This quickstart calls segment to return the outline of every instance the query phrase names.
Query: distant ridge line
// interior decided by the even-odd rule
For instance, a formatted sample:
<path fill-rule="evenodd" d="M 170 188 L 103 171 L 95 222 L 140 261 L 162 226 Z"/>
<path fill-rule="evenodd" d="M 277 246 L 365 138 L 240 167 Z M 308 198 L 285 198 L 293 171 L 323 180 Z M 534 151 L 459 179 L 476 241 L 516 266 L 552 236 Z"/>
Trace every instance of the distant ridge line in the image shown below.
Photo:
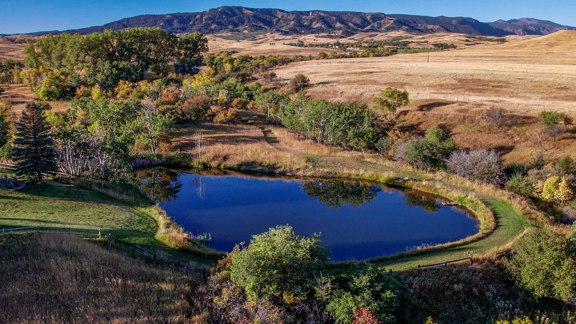
<path fill-rule="evenodd" d="M 62 32 L 86 34 L 112 29 L 116 31 L 127 28 L 148 27 L 158 27 L 175 34 L 194 32 L 209 34 L 231 33 L 249 38 L 251 35 L 271 32 L 286 35 L 326 34 L 345 37 L 364 32 L 379 32 L 403 31 L 419 34 L 446 33 L 459 33 L 475 35 L 500 37 L 510 35 L 546 35 L 562 30 L 576 30 L 575 27 L 565 26 L 548 21 L 531 18 L 525 18 L 485 23 L 471 18 L 459 17 L 434 17 L 411 15 L 357 12 L 347 11 L 323 11 L 319 10 L 303 11 L 287 11 L 279 9 L 260 9 L 232 6 L 226 6 L 201 12 L 168 14 L 162 15 L 142 15 L 123 19 L 103 25 L 63 31 L 48 31 L 31 33 L 27 35 L 45 35 L 51 33 L 57 34 Z"/>

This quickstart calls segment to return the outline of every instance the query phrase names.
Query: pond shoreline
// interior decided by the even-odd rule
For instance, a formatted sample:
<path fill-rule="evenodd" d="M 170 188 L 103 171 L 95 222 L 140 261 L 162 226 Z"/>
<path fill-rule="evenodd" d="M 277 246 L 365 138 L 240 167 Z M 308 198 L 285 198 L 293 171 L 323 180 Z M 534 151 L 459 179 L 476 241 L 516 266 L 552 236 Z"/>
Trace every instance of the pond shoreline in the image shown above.
<path fill-rule="evenodd" d="M 466 245 L 480 240 L 491 234 L 496 227 L 496 220 L 492 211 L 481 199 L 458 190 L 448 190 L 439 186 L 435 183 L 422 179 L 410 179 L 399 183 L 394 181 L 399 176 L 353 173 L 341 173 L 318 170 L 313 167 L 305 171 L 288 169 L 278 170 L 274 167 L 252 166 L 245 164 L 241 165 L 223 165 L 198 171 L 206 171 L 215 170 L 231 172 L 248 175 L 282 177 L 295 177 L 303 180 L 312 178 L 321 179 L 336 179 L 346 181 L 362 181 L 397 189 L 407 189 L 432 195 L 440 200 L 452 202 L 456 201 L 459 207 L 464 209 L 472 217 L 476 219 L 479 225 L 479 231 L 475 234 L 459 240 L 412 250 L 405 252 L 399 252 L 391 255 L 375 257 L 360 261 L 339 261 L 331 262 L 334 266 L 345 265 L 351 262 L 359 262 L 380 263 L 410 257 L 421 256 L 441 250 Z M 184 168 L 181 164 L 177 165 L 166 163 L 165 167 Z M 198 168 L 186 166 L 189 170 Z"/>

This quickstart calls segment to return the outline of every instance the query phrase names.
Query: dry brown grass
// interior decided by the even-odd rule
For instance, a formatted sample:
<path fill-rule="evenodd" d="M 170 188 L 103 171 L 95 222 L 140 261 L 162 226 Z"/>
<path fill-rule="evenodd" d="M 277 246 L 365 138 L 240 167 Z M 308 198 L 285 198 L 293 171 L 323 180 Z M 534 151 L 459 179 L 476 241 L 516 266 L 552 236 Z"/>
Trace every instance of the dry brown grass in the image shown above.
<path fill-rule="evenodd" d="M 576 143 L 572 134 L 564 135 L 558 142 L 553 142 L 539 133 L 541 128 L 537 114 L 543 110 L 556 110 L 576 117 L 576 67 L 573 63 L 576 58 L 572 48 L 576 41 L 576 32 L 565 31 L 546 36 L 535 38 L 512 37 L 507 44 L 486 44 L 450 51 L 431 53 L 429 64 L 427 54 L 409 54 L 380 58 L 370 58 L 325 60 L 296 63 L 275 70 L 279 77 L 286 80 L 299 73 L 307 75 L 314 86 L 308 90 L 308 95 L 336 101 L 352 99 L 370 102 L 371 97 L 387 86 L 408 89 L 411 97 L 411 105 L 401 109 L 398 120 L 400 129 L 421 134 L 426 128 L 438 125 L 450 132 L 451 137 L 459 146 L 470 149 L 495 149 L 502 153 L 506 164 L 530 162 L 538 152 L 546 152 L 546 158 L 552 160 L 566 154 L 576 156 Z M 483 118 L 483 111 L 494 106 L 503 108 L 521 117 L 520 122 L 512 127 L 497 129 L 487 124 Z"/>
<path fill-rule="evenodd" d="M 28 103 L 38 100 L 38 96 L 33 92 L 28 85 L 20 84 L 0 84 L 0 86 L 6 91 L 0 95 L 0 99 L 7 99 L 11 101 L 13 106 L 12 109 L 16 115 L 20 115 L 23 110 Z M 63 100 L 49 101 L 48 103 L 52 108 L 53 111 L 63 111 L 67 109 L 71 108 L 70 102 Z"/>
<path fill-rule="evenodd" d="M 92 243 L 65 235 L 46 235 L 26 237 L 4 237 L 0 238 L 0 298 L 0 323 L 189 323 L 192 315 L 185 297 L 198 283 L 191 278 L 179 273 L 142 266 L 118 254 L 109 252 Z"/>
<path fill-rule="evenodd" d="M 17 35 L 15 36 L 10 36 L 4 37 L 0 36 L 0 61 L 13 60 L 24 61 L 24 55 L 23 51 L 27 44 L 26 40 L 34 38 L 31 36 Z"/>

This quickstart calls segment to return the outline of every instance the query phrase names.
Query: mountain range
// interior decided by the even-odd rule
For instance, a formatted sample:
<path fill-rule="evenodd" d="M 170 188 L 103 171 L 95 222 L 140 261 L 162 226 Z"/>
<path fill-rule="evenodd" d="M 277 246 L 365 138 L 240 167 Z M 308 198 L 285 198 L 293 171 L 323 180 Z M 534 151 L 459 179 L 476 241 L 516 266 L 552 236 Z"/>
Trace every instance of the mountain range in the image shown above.
<path fill-rule="evenodd" d="M 87 34 L 108 29 L 116 30 L 139 27 L 159 27 L 171 33 L 201 32 L 205 34 L 234 33 L 247 36 L 251 34 L 272 32 L 287 35 L 314 34 L 330 34 L 342 36 L 349 36 L 363 32 L 379 32 L 402 31 L 420 34 L 441 33 L 460 33 L 487 36 L 526 35 L 546 35 L 561 30 L 576 30 L 574 27 L 560 25 L 552 22 L 528 18 L 504 21 L 500 20 L 490 23 L 485 23 L 471 18 L 459 17 L 434 17 L 377 13 L 319 11 L 286 11 L 278 9 L 258 9 L 230 6 L 194 13 L 178 13 L 162 15 L 143 15 L 116 21 L 104 25 L 65 31 L 69 33 Z M 43 35 L 50 32 L 39 32 L 32 35 Z M 52 31 L 52 33 L 59 33 L 62 31 Z"/>

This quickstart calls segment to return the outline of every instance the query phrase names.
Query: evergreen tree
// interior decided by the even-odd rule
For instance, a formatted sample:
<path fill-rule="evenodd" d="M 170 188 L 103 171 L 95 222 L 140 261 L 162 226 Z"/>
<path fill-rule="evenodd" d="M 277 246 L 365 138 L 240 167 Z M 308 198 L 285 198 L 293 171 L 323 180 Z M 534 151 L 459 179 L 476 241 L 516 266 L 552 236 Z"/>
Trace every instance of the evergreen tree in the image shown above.
<path fill-rule="evenodd" d="M 12 157 L 17 163 L 16 173 L 19 175 L 27 175 L 41 182 L 43 174 L 55 173 L 56 169 L 55 154 L 53 147 L 53 141 L 50 135 L 50 126 L 42 112 L 51 108 L 47 105 L 43 105 L 38 103 L 28 103 L 18 123 L 16 123 L 16 137 L 13 150 Z"/>

